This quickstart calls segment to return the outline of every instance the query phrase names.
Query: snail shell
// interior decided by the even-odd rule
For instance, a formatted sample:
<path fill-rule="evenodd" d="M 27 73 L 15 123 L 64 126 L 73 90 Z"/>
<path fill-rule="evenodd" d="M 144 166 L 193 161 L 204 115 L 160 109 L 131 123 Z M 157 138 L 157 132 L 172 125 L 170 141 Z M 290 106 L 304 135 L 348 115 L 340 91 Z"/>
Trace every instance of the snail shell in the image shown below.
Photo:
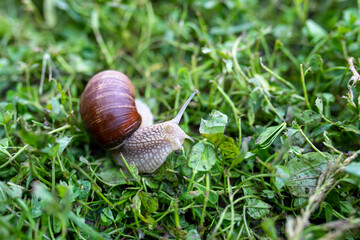
<path fill-rule="evenodd" d="M 107 149 L 113 149 L 118 147 L 122 144 L 124 140 L 131 136 L 139 127 L 142 121 L 140 115 L 137 111 L 135 103 L 135 94 L 134 87 L 129 78 L 121 72 L 111 70 L 107 70 L 99 73 L 92 77 L 88 83 L 81 97 L 80 104 L 80 112 L 84 123 L 88 130 L 97 142 L 103 147 Z"/>

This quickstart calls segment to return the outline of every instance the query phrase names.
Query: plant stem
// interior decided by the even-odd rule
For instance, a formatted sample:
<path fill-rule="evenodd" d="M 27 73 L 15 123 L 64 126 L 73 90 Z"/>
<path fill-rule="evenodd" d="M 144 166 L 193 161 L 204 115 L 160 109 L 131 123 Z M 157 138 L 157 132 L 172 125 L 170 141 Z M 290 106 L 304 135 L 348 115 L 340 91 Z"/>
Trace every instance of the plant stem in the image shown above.
<path fill-rule="evenodd" d="M 305 79 L 303 71 L 303 66 L 301 63 L 300 65 L 301 81 L 304 95 L 305 101 L 306 104 L 309 110 L 311 110 L 311 106 L 309 102 L 307 92 L 305 83 Z"/>

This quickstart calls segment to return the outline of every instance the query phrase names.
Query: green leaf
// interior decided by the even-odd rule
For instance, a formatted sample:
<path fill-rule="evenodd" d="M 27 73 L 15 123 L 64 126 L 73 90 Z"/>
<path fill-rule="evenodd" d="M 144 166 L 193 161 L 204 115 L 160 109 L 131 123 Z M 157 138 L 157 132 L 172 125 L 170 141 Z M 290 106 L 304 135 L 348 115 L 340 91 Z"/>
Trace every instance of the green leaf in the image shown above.
<path fill-rule="evenodd" d="M 356 134 L 360 135 L 360 129 L 351 124 L 347 124 L 349 125 L 342 125 L 342 126 L 346 131 L 353 132 Z"/>
<path fill-rule="evenodd" d="M 2 116 L 2 123 L 5 125 L 10 122 L 12 118 L 12 114 L 8 111 L 7 111 L 3 113 Z"/>
<path fill-rule="evenodd" d="M 321 121 L 322 116 L 314 111 L 310 110 L 306 110 L 299 116 L 299 120 L 300 120 L 302 124 L 307 125 L 310 127 L 315 127 L 319 125 Z"/>
<path fill-rule="evenodd" d="M 7 150 L 6 148 L 8 148 L 0 145 L 0 152 L 4 153 L 7 157 L 10 157 L 11 155 Z"/>
<path fill-rule="evenodd" d="M 100 233 L 93 229 L 90 225 L 85 223 L 85 219 L 80 217 L 76 215 L 71 211 L 69 211 L 69 219 L 70 219 L 84 232 L 93 238 L 93 239 L 98 240 L 103 240 L 104 238 Z"/>
<path fill-rule="evenodd" d="M 218 201 L 218 195 L 215 190 L 209 189 L 209 199 L 208 197 L 209 202 L 213 203 L 211 204 L 216 204 Z M 206 193 L 206 187 L 198 183 L 198 184 L 195 185 L 202 193 L 205 197 Z"/>
<path fill-rule="evenodd" d="M 323 68 L 323 60 L 321 56 L 317 54 L 315 54 L 311 56 L 309 64 L 309 67 L 311 67 L 311 70 L 316 72 L 317 71 L 321 71 Z"/>
<path fill-rule="evenodd" d="M 40 133 L 35 133 L 31 131 L 24 130 L 20 130 L 20 132 L 19 134 L 21 138 L 24 142 L 37 149 L 45 148 L 45 147 L 54 142 L 55 138 L 54 138 L 48 134 Z"/>
<path fill-rule="evenodd" d="M 230 211 L 227 211 L 224 216 L 224 220 L 225 219 L 229 221 L 231 221 L 233 219 L 235 221 L 241 221 L 242 219 L 242 218 L 241 214 L 235 212 L 233 217 L 232 214 Z"/>
<path fill-rule="evenodd" d="M 326 222 L 330 222 L 332 218 L 333 214 L 333 209 L 331 205 L 327 203 L 326 203 L 324 208 L 325 210 L 325 216 Z"/>
<path fill-rule="evenodd" d="M 263 229 L 267 236 L 271 238 L 272 239 L 278 239 L 276 232 L 277 232 L 275 225 L 275 223 L 274 219 L 267 218 L 263 220 L 260 225 L 262 229 Z"/>
<path fill-rule="evenodd" d="M 346 166 L 344 170 L 349 173 L 354 175 L 358 177 L 360 177 L 360 162 L 351 162 L 350 164 Z"/>
<path fill-rule="evenodd" d="M 323 102 L 321 98 L 317 98 L 315 102 L 315 106 L 316 105 L 318 109 L 320 114 L 324 113 L 323 112 Z"/>
<path fill-rule="evenodd" d="M 311 133 L 310 137 L 316 137 L 323 133 L 327 130 L 332 126 L 334 125 L 332 124 L 323 124 L 319 126 L 314 129 Z"/>
<path fill-rule="evenodd" d="M 196 229 L 191 229 L 193 230 L 188 231 L 186 237 L 186 239 L 184 240 L 201 240 L 201 238 L 199 234 Z"/>
<path fill-rule="evenodd" d="M 57 88 L 61 95 L 61 104 L 63 104 L 63 106 L 66 102 L 66 95 L 62 88 L 61 84 L 59 82 L 57 85 Z"/>
<path fill-rule="evenodd" d="M 214 110 L 210 115 L 210 120 L 207 120 L 201 119 L 201 122 L 199 131 L 205 138 L 207 135 L 220 134 L 218 133 L 223 134 L 225 130 L 228 121 L 228 117 L 220 112 L 216 110 Z"/>
<path fill-rule="evenodd" d="M 232 72 L 233 64 L 232 60 L 230 59 L 229 59 L 225 61 L 225 64 L 227 72 L 230 73 Z"/>
<path fill-rule="evenodd" d="M 53 113 L 57 115 L 58 114 L 60 113 L 60 106 L 61 106 L 58 99 L 54 97 L 52 97 L 51 100 L 52 109 Z"/>
<path fill-rule="evenodd" d="M 277 126 L 269 127 L 263 132 L 260 135 L 257 139 L 256 142 L 260 149 L 264 149 L 268 148 L 279 134 L 285 129 L 286 125 L 285 121 L 284 123 L 281 124 Z"/>
<path fill-rule="evenodd" d="M 102 224 L 106 226 L 110 226 L 112 223 L 111 219 L 107 217 L 105 213 L 103 213 L 105 212 L 101 213 L 100 217 L 101 221 Z"/>
<path fill-rule="evenodd" d="M 275 185 L 279 190 L 285 186 L 286 182 L 290 177 L 290 170 L 285 166 L 279 165 L 275 167 L 276 169 Z"/>
<path fill-rule="evenodd" d="M 269 210 L 271 207 L 271 206 L 263 201 L 258 199 L 250 199 L 247 204 L 247 213 L 253 218 L 257 220 L 261 219 L 263 217 L 271 211 Z"/>
<path fill-rule="evenodd" d="M 77 179 L 77 184 L 75 186 L 73 190 L 74 194 L 76 193 L 81 200 L 86 198 L 91 189 L 91 184 L 90 182 L 86 180 L 80 180 L 82 179 L 78 180 Z"/>
<path fill-rule="evenodd" d="M 149 214 L 157 211 L 159 207 L 158 199 L 155 197 L 151 197 L 153 196 L 149 193 L 145 192 L 140 192 L 140 197 L 142 205 L 145 210 L 145 212 Z"/>
<path fill-rule="evenodd" d="M 11 180 L 11 181 L 15 183 L 19 182 L 31 172 L 31 170 L 28 165 L 29 164 L 23 163 L 25 164 L 21 164 L 20 168 L 17 172 L 16 176 L 12 177 Z M 0 149 L 1 151 L 1 147 Z"/>
<path fill-rule="evenodd" d="M 306 198 L 298 197 L 300 198 L 295 198 L 293 202 L 293 206 L 296 207 L 298 207 L 305 203 L 308 199 Z"/>
<path fill-rule="evenodd" d="M 266 189 L 262 191 L 262 196 L 267 198 L 270 199 L 274 198 L 275 196 L 275 192 L 271 190 L 266 190 Z"/>
<path fill-rule="evenodd" d="M 194 145 L 189 156 L 188 165 L 191 168 L 195 171 L 209 171 L 216 162 L 216 156 L 215 151 L 212 145 L 206 143 L 200 142 L 198 142 L 198 143 Z"/>
<path fill-rule="evenodd" d="M 33 196 L 31 199 L 31 212 L 30 210 L 31 217 L 36 218 L 42 215 L 42 205 L 39 199 L 40 198 L 37 198 Z"/>
<path fill-rule="evenodd" d="M 213 144 L 220 149 L 225 158 L 235 158 L 239 153 L 239 149 L 235 144 L 234 139 L 225 135 L 224 134 L 225 129 L 228 121 L 228 117 L 215 109 L 210 115 L 210 120 L 206 120 L 202 119 L 199 130 L 201 135 L 202 135 Z"/>
<path fill-rule="evenodd" d="M 58 154 L 60 155 L 62 154 L 64 150 L 68 145 L 71 141 L 73 137 L 71 137 L 65 136 L 61 138 L 56 140 L 56 141 L 59 145 Z"/>
<path fill-rule="evenodd" d="M 103 209 L 103 214 L 108 218 L 113 221 L 114 221 L 114 217 L 112 212 L 110 208 L 111 207 L 107 207 Z"/>
<path fill-rule="evenodd" d="M 309 18 L 306 22 L 306 26 L 305 27 L 308 35 L 312 38 L 314 42 L 316 42 L 320 40 L 327 35 L 327 32 L 317 23 L 310 19 Z"/>
<path fill-rule="evenodd" d="M 119 185 L 127 184 L 127 182 L 126 180 L 120 172 L 120 167 L 116 165 L 115 165 L 110 161 L 105 161 L 103 165 L 100 168 L 98 175 L 102 180 L 110 184 Z"/>
<path fill-rule="evenodd" d="M 224 135 L 220 136 L 218 136 L 218 139 L 214 143 L 221 151 L 225 158 L 227 158 L 234 159 L 240 152 L 238 148 L 235 144 L 234 139 L 228 136 Z"/>
<path fill-rule="evenodd" d="M 288 187 L 291 194 L 298 197 L 307 197 L 313 194 L 315 190 L 318 178 L 325 170 L 328 167 L 329 161 L 318 152 L 311 152 L 302 155 L 301 157 L 295 157 L 288 162 L 286 166 L 289 170 L 290 174 L 290 178 L 286 182 L 286 186 Z M 324 152 L 322 153 L 331 159 L 331 154 Z"/>
<path fill-rule="evenodd" d="M 343 213 L 350 214 L 354 214 L 356 211 L 351 204 L 352 203 L 350 203 L 347 201 L 340 201 L 340 208 Z"/>

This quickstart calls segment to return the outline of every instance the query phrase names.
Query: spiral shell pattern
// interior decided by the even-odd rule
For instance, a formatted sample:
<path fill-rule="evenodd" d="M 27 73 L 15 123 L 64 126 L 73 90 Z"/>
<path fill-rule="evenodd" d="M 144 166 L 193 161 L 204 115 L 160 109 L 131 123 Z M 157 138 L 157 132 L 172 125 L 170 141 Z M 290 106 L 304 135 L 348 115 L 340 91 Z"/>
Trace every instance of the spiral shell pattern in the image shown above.
<path fill-rule="evenodd" d="M 105 148 L 110 149 L 116 148 L 135 131 L 138 129 L 141 123 L 141 117 L 138 113 L 135 104 L 135 94 L 134 87 L 129 78 L 124 74 L 120 72 L 112 70 L 107 70 L 99 73 L 92 77 L 88 83 L 81 97 L 80 104 L 80 111 L 84 124 L 91 134 L 100 145 Z"/>

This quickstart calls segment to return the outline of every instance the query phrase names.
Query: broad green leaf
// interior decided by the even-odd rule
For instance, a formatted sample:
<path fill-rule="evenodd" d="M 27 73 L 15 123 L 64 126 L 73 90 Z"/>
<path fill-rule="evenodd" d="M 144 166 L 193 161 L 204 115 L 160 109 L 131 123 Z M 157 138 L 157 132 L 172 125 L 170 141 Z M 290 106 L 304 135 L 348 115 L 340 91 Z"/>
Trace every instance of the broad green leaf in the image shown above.
<path fill-rule="evenodd" d="M 305 203 L 308 199 L 307 198 L 299 197 L 298 198 L 294 198 L 293 205 L 294 207 L 298 207 Z"/>
<path fill-rule="evenodd" d="M 110 208 L 111 207 L 107 207 L 103 209 L 103 214 L 108 218 L 113 221 L 114 221 L 114 217 L 112 212 Z"/>
<path fill-rule="evenodd" d="M 6 205 L 7 207 L 6 201 L 7 203 L 7 198 L 6 194 L 4 194 L 2 193 L 6 190 L 3 188 L 7 188 L 8 187 L 4 183 L 0 181 L 0 194 L 1 192 L 0 197 L 0 214 L 3 214 L 6 210 Z"/>
<path fill-rule="evenodd" d="M 232 217 L 232 213 L 229 211 L 227 211 L 224 216 L 224 219 L 231 221 L 232 219 L 233 218 L 234 221 L 241 221 L 242 219 L 242 215 L 238 213 L 236 213 L 235 211 L 234 216 L 235 217 Z"/>
<path fill-rule="evenodd" d="M 7 111 L 3 113 L 2 116 L 2 123 L 5 125 L 10 122 L 12 118 L 12 114 L 8 111 Z"/>
<path fill-rule="evenodd" d="M 321 98 L 317 98 L 315 102 L 315 104 L 318 109 L 320 114 L 324 113 L 323 112 L 323 102 Z"/>
<path fill-rule="evenodd" d="M 68 145 L 71 141 L 73 137 L 71 137 L 65 136 L 61 138 L 56 140 L 56 141 L 59 145 L 58 154 L 60 155 L 62 154 L 64 150 Z"/>
<path fill-rule="evenodd" d="M 275 167 L 276 169 L 276 174 L 275 183 L 276 187 L 280 190 L 281 188 L 285 186 L 286 182 L 290 177 L 290 170 L 285 166 L 279 165 Z"/>
<path fill-rule="evenodd" d="M 210 115 L 210 120 L 201 119 L 200 129 L 199 130 L 201 135 L 202 135 L 213 144 L 220 149 L 225 158 L 232 158 L 236 157 L 239 153 L 239 149 L 235 144 L 234 139 L 225 135 L 224 132 L 228 121 L 228 117 L 224 114 L 218 111 L 214 110 Z"/>
<path fill-rule="evenodd" d="M 33 147 L 39 149 L 43 148 L 54 142 L 55 138 L 54 138 L 48 134 L 39 133 L 35 133 L 31 131 L 24 130 L 20 130 L 20 136 L 23 141 Z"/>
<path fill-rule="evenodd" d="M 3 147 L 7 148 L 9 144 L 9 138 L 2 138 L 0 141 L 0 146 Z"/>
<path fill-rule="evenodd" d="M 151 175 L 151 177 L 143 177 L 142 179 L 144 183 L 152 189 L 158 189 L 160 185 L 161 182 L 159 181 L 154 181 L 154 179 Z"/>
<path fill-rule="evenodd" d="M 98 232 L 92 228 L 89 224 L 85 223 L 85 219 L 80 217 L 76 215 L 71 211 L 69 211 L 69 219 L 77 225 L 81 231 L 87 234 L 92 238 L 97 240 L 101 240 L 105 238 Z"/>
<path fill-rule="evenodd" d="M 277 232 L 275 225 L 275 223 L 274 219 L 267 218 L 262 221 L 260 225 L 261 227 L 264 231 L 269 238 L 270 236 L 270 239 L 278 239 L 277 235 L 276 231 Z"/>
<path fill-rule="evenodd" d="M 91 183 L 89 181 L 80 179 L 81 180 L 77 180 L 77 184 L 75 185 L 73 190 L 74 194 L 78 195 L 79 199 L 85 199 L 88 193 L 90 192 L 91 188 Z"/>
<path fill-rule="evenodd" d="M 31 172 L 31 170 L 28 165 L 29 164 L 24 163 L 20 165 L 20 169 L 17 172 L 16 176 L 12 177 L 11 180 L 11 181 L 15 183 L 19 182 L 23 179 L 24 179 L 25 176 Z M 0 149 L 1 151 L 1 147 Z"/>
<path fill-rule="evenodd" d="M 149 214 L 157 211 L 159 206 L 158 200 L 157 198 L 152 196 L 150 193 L 144 192 L 140 192 L 140 197 L 142 205 L 145 210 L 145 212 Z"/>
<path fill-rule="evenodd" d="M 318 136 L 323 133 L 327 130 L 332 126 L 334 125 L 332 124 L 323 124 L 319 126 L 314 129 L 311 133 L 310 137 L 314 137 Z"/>
<path fill-rule="evenodd" d="M 60 113 L 60 108 L 61 106 L 58 99 L 54 97 L 52 97 L 51 100 L 52 109 L 53 113 L 57 115 L 58 114 Z"/>
<path fill-rule="evenodd" d="M 267 198 L 270 199 L 274 198 L 275 196 L 275 192 L 271 190 L 266 190 L 266 189 L 262 191 L 262 196 Z"/>
<path fill-rule="evenodd" d="M 289 170 L 290 174 L 290 178 L 286 182 L 286 186 L 288 187 L 291 194 L 298 197 L 307 197 L 314 193 L 316 186 L 318 177 L 323 173 L 328 166 L 329 161 L 318 152 L 310 152 L 303 155 L 299 157 L 295 157 L 288 162 L 286 166 Z M 331 159 L 331 154 L 324 152 L 322 153 Z"/>
<path fill-rule="evenodd" d="M 224 134 L 225 129 L 228 121 L 228 117 L 220 112 L 215 110 L 210 114 L 210 120 L 206 120 L 202 119 L 201 122 L 199 131 L 204 137 L 221 150 L 222 154 L 227 158 L 235 158 L 239 153 L 239 149 L 235 144 L 234 139 L 225 135 Z"/>
<path fill-rule="evenodd" d="M 56 157 L 56 156 L 58 153 L 59 144 L 52 144 L 54 145 L 49 145 L 42 150 L 42 152 L 47 154 L 49 158 L 53 158 Z"/>
<path fill-rule="evenodd" d="M 238 148 L 235 144 L 234 139 L 230 137 L 225 135 L 220 135 L 222 136 L 218 136 L 218 138 L 214 144 L 220 149 L 225 158 L 229 158 L 234 159 L 240 153 Z"/>
<path fill-rule="evenodd" d="M 247 204 L 247 212 L 249 215 L 250 216 L 255 219 L 258 220 L 262 218 L 271 211 L 269 210 L 271 207 L 271 206 L 263 201 L 258 199 L 250 199 Z"/>
<path fill-rule="evenodd" d="M 358 177 L 360 177 L 360 162 L 351 162 L 350 164 L 346 166 L 344 170 L 349 173 L 354 175 Z"/>
<path fill-rule="evenodd" d="M 307 32 L 308 36 L 312 38 L 314 42 L 316 42 L 320 40 L 327 35 L 327 32 L 317 23 L 310 19 L 309 18 L 306 22 L 306 24 L 305 28 Z"/>
<path fill-rule="evenodd" d="M 228 73 L 232 72 L 233 65 L 233 61 L 230 59 L 226 60 L 225 63 L 226 69 Z"/>
<path fill-rule="evenodd" d="M 30 213 L 31 217 L 36 218 L 42 215 L 42 207 L 41 203 L 39 199 L 33 196 L 32 195 L 31 202 L 31 208 Z"/>
<path fill-rule="evenodd" d="M 184 199 L 188 200 L 189 199 L 193 199 L 198 197 L 204 194 L 203 191 L 199 190 L 198 191 L 194 191 L 188 192 L 183 193 L 179 198 L 179 200 L 184 200 Z"/>
<path fill-rule="evenodd" d="M 330 222 L 332 218 L 333 214 L 333 209 L 331 205 L 331 204 L 326 203 L 324 204 L 325 216 L 326 222 Z"/>
<path fill-rule="evenodd" d="M 358 128 L 351 124 L 347 124 L 349 125 L 343 125 L 343 127 L 346 131 L 353 132 L 360 135 L 360 130 Z"/>
<path fill-rule="evenodd" d="M 127 182 L 124 178 L 122 174 L 120 172 L 120 167 L 115 165 L 110 161 L 105 161 L 103 165 L 100 167 L 98 175 L 102 180 L 110 184 L 119 185 L 127 184 Z"/>
<path fill-rule="evenodd" d="M 146 216 L 143 216 L 142 213 L 141 208 L 142 204 L 142 200 L 140 194 L 140 192 L 139 192 L 132 198 L 133 204 L 134 209 L 135 207 L 135 212 L 140 219 L 148 224 L 149 228 L 151 229 L 153 228 L 155 224 L 155 220 L 152 218 L 150 214 L 146 214 Z"/>
<path fill-rule="evenodd" d="M 32 191 L 32 195 L 36 197 L 41 199 L 42 200 L 46 202 L 44 203 L 50 203 L 53 199 L 52 195 L 50 193 L 45 187 L 42 183 L 38 182 L 34 182 L 32 186 L 33 186 Z"/>
<path fill-rule="evenodd" d="M 297 146 L 291 146 L 289 150 L 289 153 L 294 153 L 296 155 L 301 155 L 303 152 L 305 150 Z"/>
<path fill-rule="evenodd" d="M 248 105 L 247 116 L 250 127 L 251 125 L 252 127 L 255 121 L 255 118 L 254 105 L 253 101 L 248 101 Z"/>
<path fill-rule="evenodd" d="M 253 184 L 249 184 L 245 187 L 243 187 L 244 196 L 251 195 L 256 195 L 258 194 L 256 189 Z M 249 201 L 249 199 L 245 200 L 248 201 Z"/>
<path fill-rule="evenodd" d="M 285 121 L 284 123 L 281 124 L 277 126 L 269 127 L 263 132 L 262 132 L 258 138 L 257 137 L 256 144 L 261 148 L 259 149 L 264 149 L 269 147 L 278 135 L 285 129 L 286 125 Z"/>
<path fill-rule="evenodd" d="M 67 182 L 61 181 L 60 182 L 60 183 L 56 185 L 57 189 L 58 192 L 60 197 L 64 200 L 69 200 L 69 198 L 71 203 L 72 202 L 77 198 L 77 194 L 74 194 L 73 189 L 73 185 L 71 185 L 69 186 Z M 70 195 L 70 198 L 69 197 Z"/>
<path fill-rule="evenodd" d="M 359 18 L 359 14 L 356 8 L 350 8 L 343 11 L 343 19 L 346 23 L 350 25 L 355 23 Z"/>
<path fill-rule="evenodd" d="M 11 155 L 7 150 L 6 148 L 8 147 L 4 147 L 0 145 L 0 152 L 4 153 L 6 156 L 4 157 L 10 157 Z"/>
<path fill-rule="evenodd" d="M 209 135 L 218 134 L 223 134 L 225 130 L 226 126 L 228 122 L 228 117 L 220 112 L 216 110 L 214 110 L 210 115 L 210 120 L 207 120 L 201 119 L 201 122 L 199 130 L 200 134 L 201 134 L 205 137 Z"/>
<path fill-rule="evenodd" d="M 209 199 L 208 197 L 209 202 L 213 203 L 211 204 L 216 204 L 218 200 L 218 195 L 215 190 L 209 189 Z M 202 191 L 202 192 L 205 197 L 206 191 L 206 187 L 200 184 L 196 184 L 195 186 L 201 191 Z"/>
<path fill-rule="evenodd" d="M 323 60 L 321 56 L 317 54 L 315 54 L 310 57 L 309 67 L 311 67 L 311 70 L 314 71 L 321 71 L 323 68 Z"/>
<path fill-rule="evenodd" d="M 191 168 L 195 171 L 209 171 L 215 163 L 216 161 L 216 154 L 214 149 L 212 145 L 201 142 L 198 142 L 198 143 L 194 145 L 189 156 L 188 165 Z"/>
<path fill-rule="evenodd" d="M 299 117 L 299 119 L 303 125 L 306 125 L 310 127 L 315 127 L 319 125 L 321 121 L 321 115 L 315 112 L 316 111 L 309 110 L 305 110 Z"/>
<path fill-rule="evenodd" d="M 350 214 L 354 214 L 356 211 L 351 204 L 352 203 L 350 203 L 347 201 L 340 201 L 340 208 L 343 213 Z"/>
<path fill-rule="evenodd" d="M 201 236 L 199 234 L 196 229 L 191 229 L 193 230 L 188 231 L 186 237 L 186 239 L 184 240 L 201 240 Z"/>
<path fill-rule="evenodd" d="M 23 189 L 20 185 L 12 184 L 9 186 L 9 190 L 8 193 L 11 198 L 16 199 L 21 199 L 23 192 L 22 188 Z"/>

